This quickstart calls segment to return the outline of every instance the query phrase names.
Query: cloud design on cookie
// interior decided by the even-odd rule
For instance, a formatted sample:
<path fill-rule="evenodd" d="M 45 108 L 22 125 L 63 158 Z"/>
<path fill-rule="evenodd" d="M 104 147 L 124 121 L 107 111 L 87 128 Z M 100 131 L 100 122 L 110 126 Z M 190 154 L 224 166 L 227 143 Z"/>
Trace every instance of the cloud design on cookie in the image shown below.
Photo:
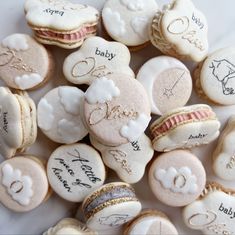
<path fill-rule="evenodd" d="M 18 87 L 18 88 L 23 90 L 31 88 L 36 86 L 42 82 L 43 80 L 43 79 L 39 74 L 35 73 L 30 73 L 32 74 L 23 74 L 25 75 L 15 77 L 14 81 L 15 83 Z"/>
<path fill-rule="evenodd" d="M 148 40 L 149 36 L 148 38 L 148 31 L 150 22 L 147 17 L 141 16 L 137 16 L 139 17 L 134 17 L 131 21 L 131 25 L 134 32 L 140 36 L 142 38 Z"/>
<path fill-rule="evenodd" d="M 157 169 L 155 172 L 155 178 L 159 181 L 160 181 L 163 187 L 172 191 L 172 192 L 186 194 L 193 194 L 197 192 L 198 188 L 197 183 L 197 179 L 195 175 L 193 175 L 191 169 L 187 167 L 182 167 L 178 170 L 173 167 L 171 167 L 167 169 Z"/>
<path fill-rule="evenodd" d="M 93 81 L 93 82 L 87 90 L 85 94 L 85 97 L 89 104 L 104 103 L 105 103 L 112 100 L 114 98 L 119 96 L 120 95 L 120 91 L 118 87 L 115 85 L 114 81 L 106 78 L 107 77 L 103 77 Z"/>
<path fill-rule="evenodd" d="M 120 131 L 121 136 L 122 136 L 127 139 L 128 139 L 129 142 L 132 142 L 138 140 L 142 134 L 143 134 L 147 127 L 151 119 L 151 117 L 149 117 L 144 114 L 140 114 L 137 118 L 136 120 L 129 120 L 127 124 L 122 127 Z"/>
<path fill-rule="evenodd" d="M 124 35 L 126 32 L 126 25 L 125 21 L 121 19 L 121 17 L 120 13 L 116 11 L 112 11 L 112 9 L 107 7 L 107 8 L 104 9 L 102 13 L 102 17 L 103 17 L 105 22 L 108 22 L 109 26 L 109 30 L 110 34 L 114 36 L 114 37 L 118 37 Z"/>
<path fill-rule="evenodd" d="M 19 51 L 23 51 L 28 49 L 29 47 L 28 42 L 27 44 L 27 40 L 25 36 L 21 34 L 14 34 L 12 35 L 11 35 L 7 37 L 2 40 L 2 46 L 5 47 L 6 47 L 12 50 Z"/>
<path fill-rule="evenodd" d="M 60 99 L 60 101 L 64 108 L 67 112 L 72 114 L 73 115 L 79 115 L 80 111 L 80 107 L 82 100 L 83 96 L 84 98 L 84 93 L 79 89 L 75 87 L 59 87 L 58 92 Z"/>
<path fill-rule="evenodd" d="M 7 191 L 15 201 L 19 202 L 21 205 L 25 206 L 29 205 L 30 201 L 30 199 L 33 195 L 32 184 L 33 186 L 32 179 L 28 176 L 22 176 L 22 172 L 18 169 L 13 169 L 13 167 L 9 164 L 5 164 L 2 168 L 2 184 L 7 187 Z"/>
<path fill-rule="evenodd" d="M 120 2 L 130 10 L 133 11 L 140 11 L 144 9 L 145 5 L 145 4 L 144 0 L 120 0 Z"/>

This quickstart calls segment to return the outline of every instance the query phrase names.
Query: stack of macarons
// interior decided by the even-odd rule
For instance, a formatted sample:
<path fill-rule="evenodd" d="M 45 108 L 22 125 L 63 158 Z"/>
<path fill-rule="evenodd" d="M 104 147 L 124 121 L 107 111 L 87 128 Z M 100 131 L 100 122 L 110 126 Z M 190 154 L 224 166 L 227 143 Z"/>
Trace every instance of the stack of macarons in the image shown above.
<path fill-rule="evenodd" d="M 25 0 L 25 18 L 34 32 L 34 37 L 18 33 L 7 36 L 0 42 L 0 77 L 8 87 L 0 87 L 0 153 L 5 160 L 0 164 L 0 202 L 12 211 L 23 212 L 32 210 L 48 199 L 53 191 L 65 200 L 76 203 L 82 203 L 83 223 L 75 219 L 69 218 L 64 219 L 43 234 L 48 235 L 77 234 L 98 234 L 99 231 L 112 230 L 125 224 L 124 234 L 178 234 L 176 227 L 164 213 L 153 209 L 142 210 L 142 204 L 132 184 L 140 182 L 144 175 L 148 175 L 149 187 L 160 202 L 172 207 L 186 207 L 184 213 L 189 228 L 202 230 L 205 235 L 210 231 L 218 231 L 211 225 L 217 219 L 219 224 L 228 223 L 223 216 L 218 216 L 203 226 L 193 226 L 209 220 L 212 212 L 204 211 L 206 206 L 217 199 L 226 199 L 230 193 L 213 182 L 206 186 L 206 172 L 200 160 L 190 149 L 211 143 L 220 136 L 220 122 L 212 108 L 206 104 L 188 105 L 194 87 L 199 95 L 212 104 L 227 105 L 235 104 L 235 84 L 233 80 L 235 72 L 235 48 L 226 48 L 208 55 L 207 21 L 203 13 L 195 7 L 191 0 L 174 0 L 160 10 L 155 0 L 107 0 L 101 13 L 92 6 L 73 3 L 66 0 Z M 228 147 L 228 143 L 234 140 L 234 116 L 221 136 L 213 157 L 213 164 L 216 175 L 226 180 L 235 180 L 235 148 Z M 57 46 L 66 49 L 79 48 L 66 57 L 62 69 L 66 80 L 74 85 L 55 86 L 37 101 L 37 107 L 26 91 L 39 88 L 54 76 L 55 62 L 47 45 Z M 37 125 L 45 138 L 59 144 L 50 155 L 46 164 L 28 152 L 28 148 L 37 140 Z M 131 55 L 130 51 L 143 50 L 150 42 L 164 54 L 146 61 L 135 74 L 130 65 Z M 190 71 L 182 60 L 190 60 L 198 63 L 192 79 Z M 114 182 L 108 178 L 108 168 L 112 169 L 120 179 Z M 102 28 L 105 33 L 105 38 L 97 36 L 99 19 L 102 18 Z M 209 196 L 203 207 L 200 202 Z M 221 203 L 219 210 L 226 207 Z M 213 186 L 218 192 L 213 194 Z"/>

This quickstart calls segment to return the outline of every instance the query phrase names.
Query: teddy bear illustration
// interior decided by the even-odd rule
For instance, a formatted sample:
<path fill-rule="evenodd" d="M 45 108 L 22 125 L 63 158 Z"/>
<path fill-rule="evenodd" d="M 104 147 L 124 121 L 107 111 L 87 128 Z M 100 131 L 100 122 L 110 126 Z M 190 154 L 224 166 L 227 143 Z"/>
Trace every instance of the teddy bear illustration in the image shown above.
<path fill-rule="evenodd" d="M 235 92 L 234 88 L 229 86 L 228 84 L 229 80 L 234 79 L 235 77 L 235 65 L 232 64 L 232 63 L 225 59 L 221 59 L 223 60 L 213 60 L 213 61 L 209 67 L 213 70 L 212 73 L 215 78 L 222 84 L 223 94 L 226 95 L 234 95 L 235 93 Z"/>

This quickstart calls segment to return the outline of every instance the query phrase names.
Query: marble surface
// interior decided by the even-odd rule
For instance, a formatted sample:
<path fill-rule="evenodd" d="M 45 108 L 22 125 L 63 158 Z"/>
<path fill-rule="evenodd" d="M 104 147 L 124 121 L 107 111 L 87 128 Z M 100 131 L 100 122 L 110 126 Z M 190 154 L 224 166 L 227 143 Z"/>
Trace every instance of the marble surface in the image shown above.
<path fill-rule="evenodd" d="M 0 205 L 0 234 L 40 234 L 48 228 L 64 217 L 71 216 L 75 216 L 79 204 L 70 203 L 63 200 L 54 194 L 49 200 L 36 209 L 30 212 L 21 214 L 12 212 Z M 209 25 L 209 33 L 210 51 L 227 46 L 232 45 L 235 41 L 235 16 L 234 12 L 235 4 L 235 0 L 227 0 L 223 1 L 219 0 L 195 0 L 196 5 L 206 14 Z M 13 33 L 32 33 L 26 22 L 24 17 L 23 4 L 24 0 L 9 0 L 0 2 L 0 41 L 6 36 Z M 181 209 L 171 208 L 162 204 L 154 197 L 149 188 L 146 175 L 143 179 L 134 186 L 144 208 L 155 208 L 161 210 L 167 214 L 176 226 L 180 234 L 185 235 L 200 234 L 200 232 L 194 231 L 187 228 L 181 219 Z M 37 104 L 41 96 L 42 96 L 53 87 L 58 86 L 63 84 L 67 84 L 63 77 L 61 68 L 64 59 L 71 51 L 53 47 L 50 47 L 56 60 L 57 70 L 52 80 L 39 90 L 29 92 Z M 220 180 L 214 176 L 211 167 L 211 154 L 215 146 L 216 140 L 211 145 L 193 149 L 193 151 L 202 161 L 206 168 L 208 180 L 215 180 L 221 183 L 225 186 L 235 188 L 235 183 L 230 183 Z M 49 157 L 51 152 L 58 146 L 50 141 L 39 131 L 39 135 L 37 141 L 27 152 L 38 156 L 45 160 Z M 150 58 L 161 54 L 151 46 L 143 50 L 132 54 L 131 66 L 135 71 L 146 61 Z M 213 107 L 218 115 L 223 127 L 229 116 L 235 112 L 235 106 L 227 107 Z M 73 2 L 79 2 L 89 4 L 101 9 L 105 0 L 78 0 Z M 205 103 L 205 101 L 200 100 L 194 93 L 188 104 L 199 103 Z M 108 171 L 108 181 L 114 181 L 118 179 L 113 172 Z M 169 1 L 158 0 L 159 6 Z M 191 63 L 185 63 L 192 69 L 195 65 Z M 112 234 L 120 234 L 120 231 L 112 232 Z M 79 211 L 78 217 L 82 217 Z"/>

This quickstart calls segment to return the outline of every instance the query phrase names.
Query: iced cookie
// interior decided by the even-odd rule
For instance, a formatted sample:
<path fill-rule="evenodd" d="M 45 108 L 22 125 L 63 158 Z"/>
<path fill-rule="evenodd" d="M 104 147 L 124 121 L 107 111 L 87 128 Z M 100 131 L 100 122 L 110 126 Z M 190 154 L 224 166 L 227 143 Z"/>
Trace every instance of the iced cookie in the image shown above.
<path fill-rule="evenodd" d="M 64 74 L 67 80 L 75 84 L 91 84 L 94 79 L 116 72 L 127 74 L 134 77 L 134 73 L 129 66 L 130 60 L 130 53 L 127 47 L 121 43 L 115 42 L 111 42 L 107 41 L 100 37 L 89 37 L 83 44 L 81 48 L 77 51 L 71 54 L 65 59 L 63 67 Z"/>
<path fill-rule="evenodd" d="M 214 103 L 222 105 L 231 105 L 235 104 L 235 47 L 230 47 L 218 50 L 208 56 L 205 61 L 199 64 L 194 73 L 194 75 L 196 86 L 196 91 L 201 97 L 213 102 Z"/>
<path fill-rule="evenodd" d="M 167 205 L 175 207 L 179 207 L 184 206 L 189 204 L 198 198 L 202 192 L 205 186 L 206 182 L 206 175 L 205 170 L 202 164 L 198 158 L 194 155 L 188 151 L 182 150 L 177 150 L 162 154 L 153 162 L 149 171 L 149 184 L 152 191 L 156 197 L 160 201 Z"/>
<path fill-rule="evenodd" d="M 36 113 L 36 109 L 35 105 L 33 101 L 26 92 L 21 91 L 17 91 L 11 92 L 9 88 L 4 87 L 0 87 L 0 138 L 1 136 L 0 143 L 0 154 L 5 158 L 9 158 L 15 155 L 16 151 L 22 151 L 26 148 L 34 143 L 36 139 L 37 135 Z"/>
<path fill-rule="evenodd" d="M 118 74 L 114 73 L 101 78 L 96 79 L 86 91 L 83 106 L 84 121 L 86 124 L 90 134 L 94 136 L 100 143 L 110 146 L 116 146 L 138 140 L 147 127 L 150 120 L 150 106 L 147 94 L 142 85 L 135 79 L 129 75 L 123 74 Z"/>
<path fill-rule="evenodd" d="M 45 135 L 49 138 L 55 142 L 69 144 L 74 143 L 84 138 L 88 133 L 88 132 L 82 121 L 80 110 L 81 103 L 85 93 L 76 87 L 68 86 L 60 86 L 50 91 L 39 101 L 38 106 L 37 115 L 38 121 L 38 125 Z"/>
<path fill-rule="evenodd" d="M 235 116 L 232 116 L 229 120 L 227 125 L 221 134 L 216 147 L 213 154 L 213 168 L 216 175 L 221 178 L 225 180 L 235 180 L 235 148 L 234 144 L 235 136 Z"/>
<path fill-rule="evenodd" d="M 25 9 L 26 19 L 29 25 L 32 29 L 34 31 L 36 39 L 40 42 L 44 44 L 56 45 L 63 48 L 70 49 L 78 47 L 82 44 L 85 39 L 96 34 L 98 21 L 99 21 L 99 13 L 96 9 L 91 6 L 73 3 L 65 0 L 26 0 L 25 5 Z"/>
<path fill-rule="evenodd" d="M 98 235 L 98 233 L 86 227 L 86 225 L 77 220 L 73 218 L 65 218 L 58 222 L 55 226 L 50 228 L 45 232 L 41 235 Z"/>
<path fill-rule="evenodd" d="M 203 144 L 207 144 L 216 139 L 219 135 L 220 122 L 218 120 L 215 113 L 213 111 L 210 106 L 203 104 L 195 104 L 197 105 L 188 106 L 172 110 L 165 114 L 160 118 L 153 122 L 150 128 L 153 138 L 152 142 L 155 150 L 161 152 L 165 152 L 180 148 L 190 148 L 198 146 Z"/>
<path fill-rule="evenodd" d="M 107 184 L 95 191 L 87 197 L 84 201 L 82 206 L 83 212 L 87 221 L 87 226 L 92 229 L 99 230 L 97 231 L 108 230 L 120 226 L 129 221 L 139 214 L 142 208 L 141 204 L 137 198 L 135 194 L 134 189 L 128 184 L 120 182 L 116 182 Z"/>
<path fill-rule="evenodd" d="M 36 41 L 30 36 L 25 34 L 13 34 L 1 40 L 0 47 L 0 77 L 9 87 L 21 90 L 33 89 L 37 88 L 43 84 L 51 77 L 54 67 L 54 63 L 52 57 L 44 47 Z"/>
<path fill-rule="evenodd" d="M 48 191 L 48 182 L 45 169 L 41 163 L 32 156 L 19 156 L 12 158 L 5 161 L 0 165 L 0 201 L 3 205 L 11 210 L 18 212 L 24 212 L 29 211 L 39 206 L 46 198 Z"/>
<path fill-rule="evenodd" d="M 165 54 L 178 58 L 183 59 L 189 59 L 198 62 L 204 59 L 207 54 L 208 50 L 208 40 L 207 36 L 208 30 L 207 21 L 203 13 L 197 9 L 194 5 L 192 1 L 188 0 L 174 0 L 169 4 L 164 6 L 162 11 L 157 11 L 153 19 L 152 24 L 150 28 L 150 38 L 153 45 Z"/>
<path fill-rule="evenodd" d="M 226 235 L 234 234 L 235 202 L 235 192 L 229 189 L 225 189 L 220 185 L 216 183 L 209 183 L 202 194 L 200 198 L 196 201 L 184 208 L 183 213 L 183 218 L 187 226 L 192 229 L 197 230 L 201 230 L 202 233 L 206 235 L 215 235 L 213 234 L 223 235 L 228 234 Z"/>
<path fill-rule="evenodd" d="M 116 41 L 121 42 L 128 46 L 135 47 L 135 48 L 147 43 L 150 39 L 149 38 L 148 29 L 150 26 L 153 17 L 155 13 L 158 9 L 158 6 L 155 0 L 107 0 L 102 11 L 102 18 L 105 29 L 110 36 Z"/>
<path fill-rule="evenodd" d="M 188 101 L 191 95 L 192 89 L 192 81 L 191 77 L 190 72 L 184 64 L 180 61 L 172 57 L 164 56 L 160 56 L 149 60 L 141 67 L 137 75 L 137 79 L 145 88 L 149 96 L 151 103 L 151 110 L 153 114 L 161 115 L 173 109 L 184 106 Z"/>
<path fill-rule="evenodd" d="M 102 158 L 105 164 L 110 168 L 116 172 L 120 179 L 126 182 L 131 184 L 136 183 L 141 180 L 145 172 L 145 168 L 149 161 L 152 159 L 154 152 L 150 139 L 144 134 L 143 134 L 138 141 L 136 141 L 125 144 L 115 147 L 111 147 L 103 145 L 96 140 L 91 136 L 90 137 L 91 144 L 101 152 Z"/>
<path fill-rule="evenodd" d="M 65 145 L 61 146 L 54 151 L 51 155 L 48 161 L 47 168 L 47 173 L 50 185 L 57 194 L 63 198 L 69 201 L 76 202 L 81 202 L 86 196 L 99 187 L 104 183 L 105 178 L 106 174 L 104 165 L 100 156 L 98 152 L 93 148 L 85 144 L 78 143 L 71 145 Z"/>
<path fill-rule="evenodd" d="M 153 235 L 178 235 L 178 233 L 175 227 L 164 213 L 154 210 L 145 210 L 140 213 L 136 218 L 127 224 L 124 231 L 124 235 Z"/>

